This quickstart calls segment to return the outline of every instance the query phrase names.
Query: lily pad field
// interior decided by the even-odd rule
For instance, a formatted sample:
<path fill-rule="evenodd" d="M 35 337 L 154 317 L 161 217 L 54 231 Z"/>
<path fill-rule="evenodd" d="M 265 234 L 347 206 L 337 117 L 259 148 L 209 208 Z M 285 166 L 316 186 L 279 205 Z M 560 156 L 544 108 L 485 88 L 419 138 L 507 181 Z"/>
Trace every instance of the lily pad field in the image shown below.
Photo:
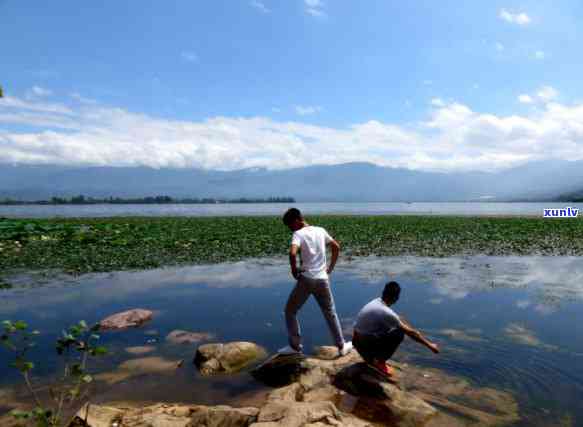
<path fill-rule="evenodd" d="M 0 219 L 0 276 L 23 270 L 55 270 L 72 274 L 154 268 L 167 265 L 214 263 L 249 258 L 285 255 L 291 234 L 278 217 L 272 217 L 150 218 L 139 217 L 86 219 Z M 396 216 L 314 216 L 307 218 L 308 222 L 325 227 L 343 246 L 343 255 L 363 256 L 372 255 L 386 256 L 409 255 L 443 257 L 455 255 L 583 255 L 583 219 L 548 220 L 535 218 Z"/>

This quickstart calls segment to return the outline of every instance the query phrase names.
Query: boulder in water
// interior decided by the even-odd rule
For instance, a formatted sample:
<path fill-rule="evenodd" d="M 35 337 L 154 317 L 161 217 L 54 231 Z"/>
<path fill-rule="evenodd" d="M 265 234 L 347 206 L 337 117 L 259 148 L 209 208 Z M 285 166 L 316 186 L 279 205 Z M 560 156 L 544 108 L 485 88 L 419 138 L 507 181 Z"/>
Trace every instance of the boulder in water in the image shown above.
<path fill-rule="evenodd" d="M 174 330 L 166 336 L 166 341 L 172 344 L 194 344 L 198 343 L 202 341 L 208 341 L 214 339 L 215 337 L 212 333 L 196 332 L 192 332 L 181 330 Z"/>
<path fill-rule="evenodd" d="M 133 327 L 137 327 L 152 319 L 153 315 L 153 311 L 142 309 L 134 309 L 115 314 L 108 317 L 99 322 L 101 330 L 119 330 Z"/>
<path fill-rule="evenodd" d="M 254 362 L 266 356 L 266 350 L 254 343 L 248 342 L 231 342 L 229 343 L 217 343 L 207 344 L 199 346 L 195 355 L 194 362 L 201 374 L 206 376 L 224 373 L 232 373 L 240 371 Z"/>

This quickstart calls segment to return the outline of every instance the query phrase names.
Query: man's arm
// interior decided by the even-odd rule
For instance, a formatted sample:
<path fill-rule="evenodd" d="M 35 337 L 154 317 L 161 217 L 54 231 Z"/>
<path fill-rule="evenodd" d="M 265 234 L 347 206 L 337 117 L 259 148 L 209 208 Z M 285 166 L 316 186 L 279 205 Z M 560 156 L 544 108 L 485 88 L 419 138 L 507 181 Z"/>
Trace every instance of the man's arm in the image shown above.
<path fill-rule="evenodd" d="M 428 348 L 434 353 L 439 353 L 439 349 L 438 345 L 426 339 L 418 330 L 414 329 L 411 325 L 406 322 L 401 320 L 399 323 L 399 327 L 403 330 L 405 334 L 415 341 L 424 345 Z"/>
<path fill-rule="evenodd" d="M 335 266 L 339 255 L 340 249 L 340 244 L 336 241 L 333 238 L 328 244 L 331 248 L 332 254 L 331 261 L 329 266 L 327 269 L 327 274 L 331 274 L 334 269 Z"/>
<path fill-rule="evenodd" d="M 297 280 L 299 277 L 299 272 L 297 266 L 297 255 L 299 248 L 296 244 L 292 244 L 290 248 L 289 257 L 291 272 L 292 276 Z"/>

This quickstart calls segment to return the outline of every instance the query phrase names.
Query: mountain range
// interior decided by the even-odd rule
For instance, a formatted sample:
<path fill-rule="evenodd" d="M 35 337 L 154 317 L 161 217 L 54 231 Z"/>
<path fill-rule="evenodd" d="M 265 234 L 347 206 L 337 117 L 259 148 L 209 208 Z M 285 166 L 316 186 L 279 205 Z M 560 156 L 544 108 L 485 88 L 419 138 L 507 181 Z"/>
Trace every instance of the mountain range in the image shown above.
<path fill-rule="evenodd" d="M 232 171 L 220 171 L 196 169 L 157 169 L 145 167 L 71 167 L 51 165 L 36 166 L 0 164 L 0 198 L 10 198 L 22 200 L 48 199 L 53 196 L 68 197 L 81 194 L 94 197 L 141 197 L 157 195 L 166 195 L 174 197 L 197 197 L 234 198 L 245 197 L 262 198 L 274 196 L 294 197 L 298 202 L 323 202 L 332 201 L 355 202 L 394 201 L 464 201 L 555 200 L 561 195 L 580 192 L 583 188 L 583 161 L 553 161 L 531 162 L 519 167 L 498 172 L 464 172 L 444 173 L 419 171 L 400 168 L 383 167 L 368 163 L 355 163 L 315 166 L 283 170 L 271 170 L 255 168 Z"/>

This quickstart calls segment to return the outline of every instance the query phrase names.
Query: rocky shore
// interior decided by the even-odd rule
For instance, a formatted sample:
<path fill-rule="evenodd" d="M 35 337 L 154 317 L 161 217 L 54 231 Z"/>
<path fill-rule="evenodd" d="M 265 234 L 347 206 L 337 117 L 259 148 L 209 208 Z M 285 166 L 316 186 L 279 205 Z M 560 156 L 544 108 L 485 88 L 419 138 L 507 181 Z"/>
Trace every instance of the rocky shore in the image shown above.
<path fill-rule="evenodd" d="M 261 404 L 253 407 L 209 406 L 162 403 L 143 407 L 115 407 L 91 405 L 78 413 L 78 424 L 93 427 L 185 427 L 189 426 L 222 427 L 253 427 L 396 426 L 494 426 L 510 424 L 519 420 L 518 405 L 513 396 L 507 392 L 483 387 L 475 387 L 465 380 L 437 370 L 430 370 L 407 364 L 396 364 L 396 382 L 388 382 L 364 364 L 356 352 L 335 359 L 335 349 L 321 346 L 313 357 L 274 355 L 249 373 L 257 380 L 274 387 Z M 233 343 L 201 345 L 193 361 L 205 375 L 225 375 L 248 368 L 265 357 L 265 350 L 252 343 L 237 342 Z"/>

